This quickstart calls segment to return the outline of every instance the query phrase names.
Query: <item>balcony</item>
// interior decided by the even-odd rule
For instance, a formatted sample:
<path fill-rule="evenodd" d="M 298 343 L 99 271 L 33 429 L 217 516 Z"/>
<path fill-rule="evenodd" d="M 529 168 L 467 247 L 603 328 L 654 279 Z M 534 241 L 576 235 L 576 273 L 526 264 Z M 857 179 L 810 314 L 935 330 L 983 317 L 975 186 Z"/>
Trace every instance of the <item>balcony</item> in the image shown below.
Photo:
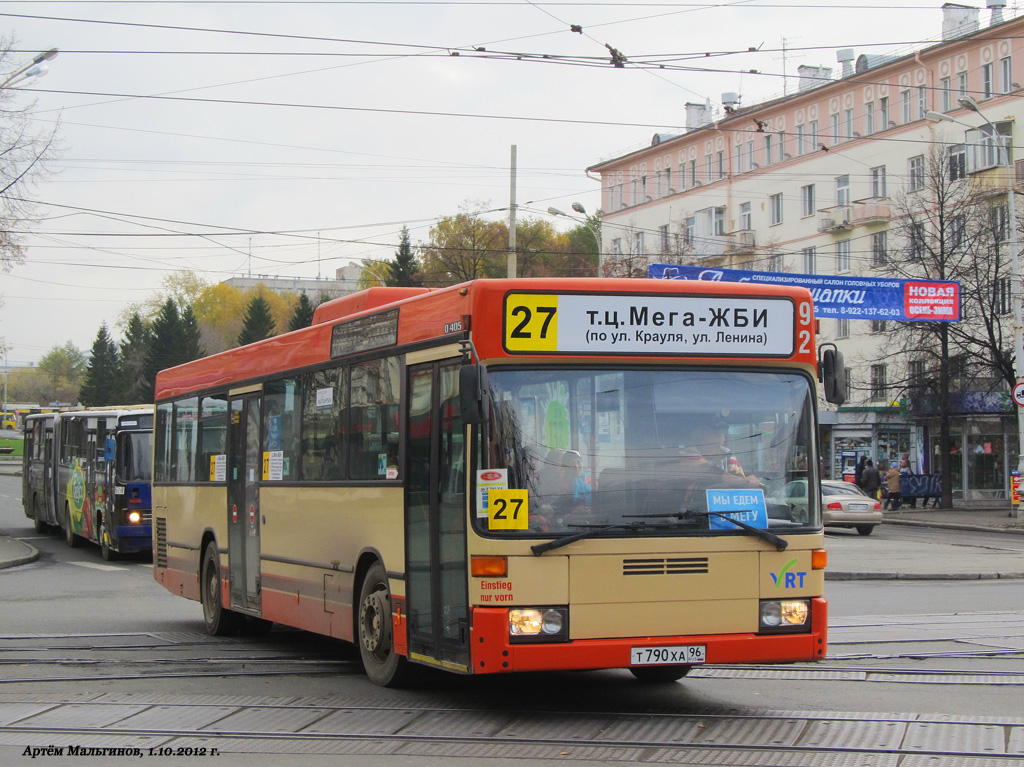
<path fill-rule="evenodd" d="M 744 230 L 729 234 L 725 251 L 728 254 L 734 254 L 749 253 L 754 251 L 756 247 L 756 239 L 754 230 Z"/>
<path fill-rule="evenodd" d="M 838 206 L 820 211 L 821 215 L 818 227 L 818 232 L 838 232 L 853 229 L 851 209 L 849 206 Z"/>
<path fill-rule="evenodd" d="M 866 225 L 887 222 L 892 218 L 890 204 L 877 202 L 870 203 L 861 203 L 856 205 L 851 209 L 852 217 L 851 221 L 854 226 Z"/>

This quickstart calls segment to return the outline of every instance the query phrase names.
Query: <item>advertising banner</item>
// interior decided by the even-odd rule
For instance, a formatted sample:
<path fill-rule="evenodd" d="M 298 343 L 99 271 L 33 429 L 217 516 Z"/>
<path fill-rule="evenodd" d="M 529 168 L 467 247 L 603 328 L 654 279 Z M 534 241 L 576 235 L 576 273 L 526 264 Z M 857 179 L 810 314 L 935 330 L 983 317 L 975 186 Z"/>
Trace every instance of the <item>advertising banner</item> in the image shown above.
<path fill-rule="evenodd" d="M 956 282 L 766 272 L 659 264 L 649 266 L 649 277 L 659 279 L 703 280 L 795 286 L 805 287 L 812 292 L 816 317 L 874 320 L 895 320 L 925 322 L 958 322 L 960 318 L 960 285 Z"/>

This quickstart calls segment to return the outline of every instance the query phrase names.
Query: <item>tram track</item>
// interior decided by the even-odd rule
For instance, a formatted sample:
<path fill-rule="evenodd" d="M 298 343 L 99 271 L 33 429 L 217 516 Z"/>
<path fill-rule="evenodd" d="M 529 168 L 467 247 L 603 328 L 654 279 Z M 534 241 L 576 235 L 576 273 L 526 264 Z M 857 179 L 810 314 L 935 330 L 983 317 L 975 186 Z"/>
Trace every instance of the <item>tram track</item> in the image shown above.
<path fill-rule="evenodd" d="M 178 750 L 215 748 L 223 752 L 380 754 L 512 758 L 524 756 L 618 762 L 717 764 L 867 765 L 924 764 L 938 757 L 985 761 L 987 765 L 1018 763 L 1024 756 L 1024 719 L 863 713 L 679 711 L 638 712 L 604 709 L 584 713 L 523 707 L 407 706 L 352 701 L 353 705 L 331 705 L 316 699 L 289 701 L 285 706 L 268 703 L 229 704 L 230 698 L 213 696 L 163 703 L 156 696 L 105 696 L 89 701 L 62 704 L 52 701 L 10 702 L 15 696 L 0 696 L 0 745 L 82 743 Z M 54 727 L 53 722 L 62 716 L 72 724 Z"/>

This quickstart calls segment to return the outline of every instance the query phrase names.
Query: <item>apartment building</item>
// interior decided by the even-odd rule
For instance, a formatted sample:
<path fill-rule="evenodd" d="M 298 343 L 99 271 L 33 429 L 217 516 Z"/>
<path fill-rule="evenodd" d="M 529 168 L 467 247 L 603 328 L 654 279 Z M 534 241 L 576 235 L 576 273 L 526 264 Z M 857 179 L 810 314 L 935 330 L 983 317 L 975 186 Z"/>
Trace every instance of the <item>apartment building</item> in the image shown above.
<path fill-rule="evenodd" d="M 1012 138 L 1024 107 L 1024 17 L 1004 21 L 1002 0 L 988 0 L 987 20 L 979 8 L 950 3 L 942 7 L 942 41 L 890 56 L 839 50 L 836 77 L 828 67 L 800 67 L 797 92 L 751 107 L 741 106 L 735 94 L 723 94 L 721 115 L 704 104 L 686 104 L 686 131 L 655 135 L 648 146 L 596 164 L 587 171 L 600 176 L 602 189 L 602 251 L 607 270 L 624 261 L 668 262 L 747 270 L 876 277 L 894 276 L 889 253 L 907 246 L 895 240 L 907 231 L 893 200 L 923 190 L 930 146 L 951 146 L 947 167 L 952 179 L 981 185 L 994 214 L 1008 223 L 1007 191 L 1024 177 L 1024 162 L 1009 174 L 1000 148 L 987 125 Z M 820 340 L 837 342 L 849 365 L 850 395 L 846 404 L 835 409 L 821 401 L 822 444 L 831 476 L 840 477 L 860 453 L 886 462 L 907 455 L 920 472 L 937 472 L 941 450 L 954 454 L 954 499 L 1006 498 L 1010 470 L 1017 465 L 1017 420 L 1007 388 L 996 376 L 974 378 L 950 397 L 955 414 L 951 444 L 940 445 L 935 397 L 917 396 L 901 382 L 931 374 L 887 350 L 891 323 L 855 319 L 821 319 Z M 1012 304 L 1009 280 L 1002 278 L 999 318 L 1012 342 Z M 974 99 L 978 112 L 960 106 L 960 98 Z"/>

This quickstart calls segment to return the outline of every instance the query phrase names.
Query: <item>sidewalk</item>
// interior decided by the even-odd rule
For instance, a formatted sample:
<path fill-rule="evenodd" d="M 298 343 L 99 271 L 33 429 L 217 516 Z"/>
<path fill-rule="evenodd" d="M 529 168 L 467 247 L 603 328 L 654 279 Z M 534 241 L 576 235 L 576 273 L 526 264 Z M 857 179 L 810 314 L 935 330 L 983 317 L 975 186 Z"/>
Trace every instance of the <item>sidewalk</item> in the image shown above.
<path fill-rule="evenodd" d="M 0 570 L 33 562 L 39 558 L 39 551 L 29 543 L 0 535 Z"/>

